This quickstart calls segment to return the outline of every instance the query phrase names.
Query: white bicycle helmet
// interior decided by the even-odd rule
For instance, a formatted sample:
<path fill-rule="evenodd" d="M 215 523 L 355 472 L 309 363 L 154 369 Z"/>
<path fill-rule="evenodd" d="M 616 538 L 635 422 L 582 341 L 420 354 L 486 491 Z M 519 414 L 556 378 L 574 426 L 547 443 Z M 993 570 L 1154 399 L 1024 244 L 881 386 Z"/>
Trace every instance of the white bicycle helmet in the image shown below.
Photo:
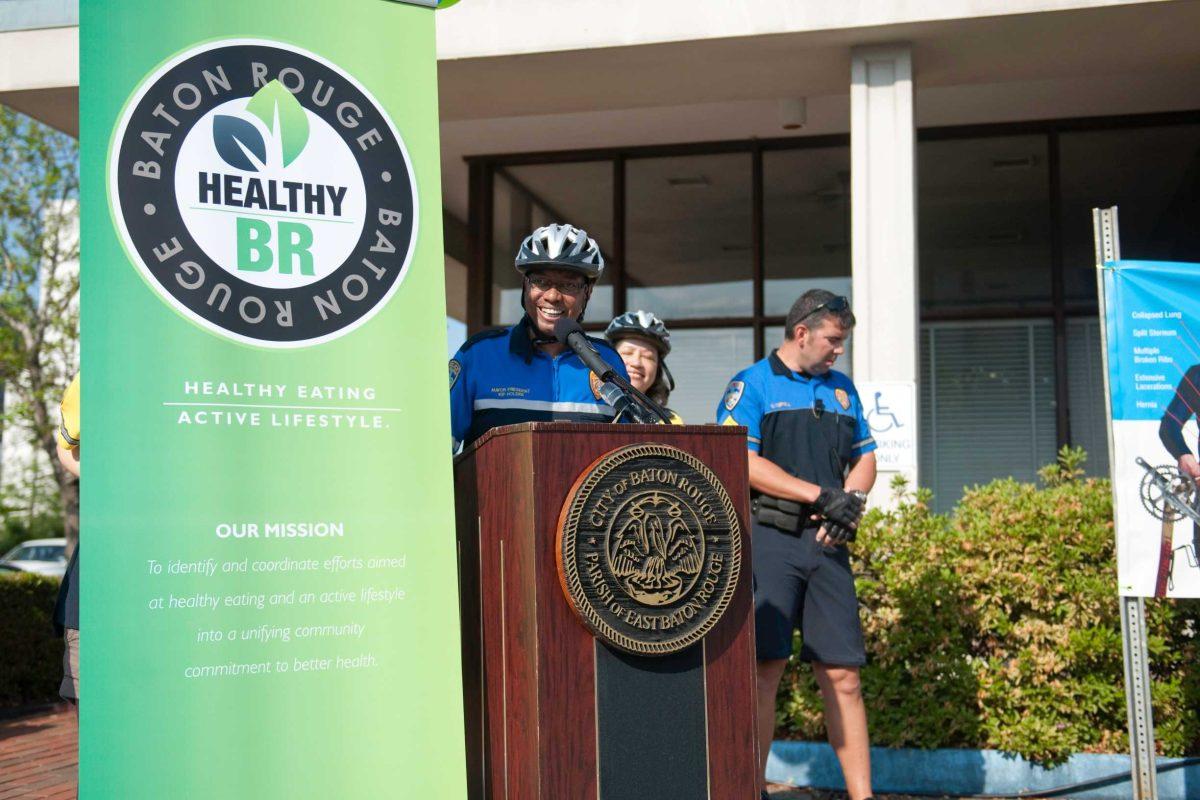
<path fill-rule="evenodd" d="M 591 282 L 598 280 L 604 269 L 605 263 L 597 243 L 584 231 L 569 224 L 550 224 L 537 229 L 522 242 L 515 260 L 515 268 L 524 275 L 538 267 L 562 269 L 578 272 Z"/>

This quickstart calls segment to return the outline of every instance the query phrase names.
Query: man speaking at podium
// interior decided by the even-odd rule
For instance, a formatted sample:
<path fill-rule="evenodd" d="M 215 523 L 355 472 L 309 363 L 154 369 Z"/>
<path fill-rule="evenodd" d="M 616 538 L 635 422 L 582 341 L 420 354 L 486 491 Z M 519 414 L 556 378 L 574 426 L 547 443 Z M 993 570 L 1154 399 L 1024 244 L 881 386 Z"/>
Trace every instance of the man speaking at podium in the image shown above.
<path fill-rule="evenodd" d="M 538 228 L 523 241 L 515 260 L 515 268 L 524 276 L 521 297 L 524 315 L 514 326 L 483 331 L 467 340 L 449 363 L 452 433 L 456 446 L 470 444 L 493 427 L 534 421 L 613 422 L 616 411 L 600 399 L 600 385 L 580 358 L 555 336 L 555 325 L 562 319 L 580 320 L 605 264 L 597 243 L 582 230 L 568 224 L 553 224 Z M 629 376 L 620 356 L 602 339 L 588 337 L 588 341 L 624 380 Z"/>

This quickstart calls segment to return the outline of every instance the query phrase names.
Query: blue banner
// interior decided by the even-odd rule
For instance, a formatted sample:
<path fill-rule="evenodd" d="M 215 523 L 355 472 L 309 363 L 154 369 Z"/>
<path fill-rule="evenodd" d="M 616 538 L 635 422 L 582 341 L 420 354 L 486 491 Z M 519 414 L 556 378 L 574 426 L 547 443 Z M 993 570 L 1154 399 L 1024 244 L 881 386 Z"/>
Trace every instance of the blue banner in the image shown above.
<path fill-rule="evenodd" d="M 1102 275 L 1109 385 L 1112 413 L 1112 468 L 1120 593 L 1131 596 L 1200 597 L 1200 561 L 1196 552 L 1200 534 L 1200 465 L 1197 461 L 1200 408 L 1200 264 L 1163 262 L 1121 261 L 1104 265 Z"/>
<path fill-rule="evenodd" d="M 1190 366 L 1200 363 L 1200 264 L 1167 262 L 1121 261 L 1104 266 L 1104 275 L 1108 336 L 1108 356 L 1114 420 L 1157 420 L 1161 418 Z"/>

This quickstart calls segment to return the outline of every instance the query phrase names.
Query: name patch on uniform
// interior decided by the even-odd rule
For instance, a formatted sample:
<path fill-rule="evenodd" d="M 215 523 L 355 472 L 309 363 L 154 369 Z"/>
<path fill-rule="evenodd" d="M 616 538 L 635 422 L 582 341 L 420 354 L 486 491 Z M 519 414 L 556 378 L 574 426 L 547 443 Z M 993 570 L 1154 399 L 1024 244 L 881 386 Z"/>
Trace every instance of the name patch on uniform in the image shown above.
<path fill-rule="evenodd" d="M 835 390 L 835 396 L 838 402 L 844 410 L 849 410 L 850 406 L 850 398 L 848 394 L 844 389 L 839 388 Z"/>
<path fill-rule="evenodd" d="M 730 383 L 725 391 L 723 403 L 727 411 L 732 411 L 736 407 L 742 396 L 744 391 L 744 382 L 735 380 Z"/>
<path fill-rule="evenodd" d="M 449 361 L 449 373 L 450 389 L 454 387 L 461 372 L 462 367 L 461 363 L 453 359 Z"/>

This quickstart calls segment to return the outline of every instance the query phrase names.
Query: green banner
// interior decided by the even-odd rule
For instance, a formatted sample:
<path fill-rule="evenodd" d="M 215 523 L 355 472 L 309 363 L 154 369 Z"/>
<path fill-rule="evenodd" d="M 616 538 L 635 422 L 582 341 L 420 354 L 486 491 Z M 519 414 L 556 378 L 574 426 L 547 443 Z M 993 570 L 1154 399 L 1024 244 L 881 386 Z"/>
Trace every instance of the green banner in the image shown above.
<path fill-rule="evenodd" d="M 433 10 L 382 0 L 168 3 L 145 0 L 83 0 L 81 6 L 82 285 L 83 375 L 81 795 L 82 799 L 463 798 L 465 787 L 445 334 L 434 21 Z"/>

